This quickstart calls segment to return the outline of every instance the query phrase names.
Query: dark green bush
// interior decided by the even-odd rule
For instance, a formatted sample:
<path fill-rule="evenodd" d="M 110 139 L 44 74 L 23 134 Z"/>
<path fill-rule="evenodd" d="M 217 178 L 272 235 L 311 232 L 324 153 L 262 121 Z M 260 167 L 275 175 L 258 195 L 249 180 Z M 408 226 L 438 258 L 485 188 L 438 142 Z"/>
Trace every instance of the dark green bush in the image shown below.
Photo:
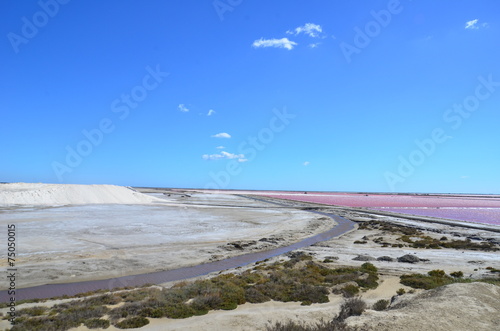
<path fill-rule="evenodd" d="M 354 285 L 346 285 L 341 289 L 341 293 L 347 298 L 353 297 L 357 294 L 359 293 L 359 287 Z"/>
<path fill-rule="evenodd" d="M 404 285 L 409 286 L 413 288 L 424 289 L 432 289 L 441 286 L 449 284 L 455 282 L 452 278 L 448 276 L 438 277 L 434 277 L 429 275 L 415 274 L 408 275 L 402 275 L 400 278 L 400 283 Z"/>
<path fill-rule="evenodd" d="M 456 272 L 451 272 L 450 275 L 451 276 L 454 278 L 461 278 L 463 277 L 463 273 L 462 271 L 458 271 Z"/>
<path fill-rule="evenodd" d="M 142 327 L 148 324 L 149 324 L 149 320 L 147 318 L 143 317 L 131 317 L 115 324 L 116 327 L 121 329 L 138 328 Z"/>
<path fill-rule="evenodd" d="M 32 331 L 63 331 L 80 326 L 82 321 L 71 318 L 71 316 L 66 317 L 56 316 L 51 317 L 36 317 L 24 320 L 18 321 L 11 329 L 11 331 L 24 331 L 28 330 Z"/>
<path fill-rule="evenodd" d="M 187 318 L 195 315 L 196 311 L 191 306 L 184 303 L 180 303 L 182 304 L 170 304 L 164 307 L 164 316 L 175 319 Z"/>
<path fill-rule="evenodd" d="M 366 304 L 363 300 L 358 297 L 354 298 L 348 299 L 341 305 L 341 309 L 338 316 L 337 315 L 336 320 L 341 322 L 345 320 L 347 318 L 351 316 L 357 316 L 361 315 L 366 308 Z"/>
<path fill-rule="evenodd" d="M 83 323 L 87 328 L 91 329 L 95 329 L 99 328 L 104 329 L 108 328 L 110 326 L 110 322 L 107 320 L 96 318 L 94 319 L 87 320 Z"/>
<path fill-rule="evenodd" d="M 112 309 L 109 313 L 110 319 L 113 320 L 117 320 L 121 318 L 125 318 L 131 316 L 137 316 L 141 310 L 145 308 L 143 304 L 139 302 L 135 303 L 128 303 L 123 305 L 123 306 Z"/>
<path fill-rule="evenodd" d="M 329 292 L 325 287 L 321 286 L 315 286 L 307 284 L 298 284 L 292 288 L 290 295 L 291 301 L 298 301 L 303 302 L 307 301 L 313 303 L 324 303 L 329 302 L 328 296 Z"/>
<path fill-rule="evenodd" d="M 492 273 L 500 273 L 500 269 L 497 269 L 493 267 L 486 267 L 486 269 L 490 271 Z"/>
<path fill-rule="evenodd" d="M 370 273 L 366 278 L 360 278 L 354 281 L 361 287 L 372 289 L 376 288 L 378 285 L 378 281 L 377 283 L 378 277 L 378 275 L 374 273 Z"/>
<path fill-rule="evenodd" d="M 370 273 L 377 273 L 378 271 L 378 270 L 372 263 L 366 262 L 361 265 L 361 270 Z"/>
<path fill-rule="evenodd" d="M 389 300 L 388 300 L 380 299 L 382 300 L 379 300 L 373 305 L 373 309 L 377 311 L 382 311 L 386 309 L 389 305 Z"/>
<path fill-rule="evenodd" d="M 269 301 L 270 299 L 269 297 L 265 295 L 254 287 L 251 287 L 245 290 L 245 298 L 247 302 L 254 303 L 261 303 Z"/>
<path fill-rule="evenodd" d="M 432 270 L 428 272 L 428 275 L 432 277 L 442 278 L 446 275 L 444 271 L 443 270 L 435 269 L 437 270 Z"/>
<path fill-rule="evenodd" d="M 37 307 L 26 308 L 19 310 L 16 314 L 17 316 L 21 316 L 25 315 L 30 316 L 40 316 L 45 314 L 48 310 L 48 308 L 41 306 L 35 306 Z"/>

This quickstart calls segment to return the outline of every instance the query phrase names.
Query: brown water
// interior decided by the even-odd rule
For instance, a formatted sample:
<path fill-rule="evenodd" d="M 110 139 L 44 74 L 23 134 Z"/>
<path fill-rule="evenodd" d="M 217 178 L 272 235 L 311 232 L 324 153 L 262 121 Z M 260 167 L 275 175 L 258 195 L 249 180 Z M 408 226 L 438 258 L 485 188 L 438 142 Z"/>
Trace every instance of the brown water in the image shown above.
<path fill-rule="evenodd" d="M 130 286 L 137 287 L 147 284 L 159 284 L 173 281 L 177 281 L 205 275 L 211 273 L 239 267 L 260 261 L 320 242 L 339 236 L 355 228 L 354 223 L 346 219 L 336 215 L 321 212 L 311 211 L 312 212 L 330 217 L 338 223 L 331 229 L 327 231 L 313 236 L 291 245 L 265 251 L 245 254 L 218 261 L 182 268 L 151 273 L 134 275 L 102 280 L 87 281 L 71 283 L 42 285 L 34 287 L 20 289 L 16 289 L 15 297 L 15 301 L 38 298 L 42 299 L 66 295 L 70 296 L 91 291 L 102 290 L 111 290 L 115 288 Z M 0 292 L 0 302 L 8 302 L 11 297 L 6 290 Z M 17 273 L 22 276 L 22 267 Z"/>

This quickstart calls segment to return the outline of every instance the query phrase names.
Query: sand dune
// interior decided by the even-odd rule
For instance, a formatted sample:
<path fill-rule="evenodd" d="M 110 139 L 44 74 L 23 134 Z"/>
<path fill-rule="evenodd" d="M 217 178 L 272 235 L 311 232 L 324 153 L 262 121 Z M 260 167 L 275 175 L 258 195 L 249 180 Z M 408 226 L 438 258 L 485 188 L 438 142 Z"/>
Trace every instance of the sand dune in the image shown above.
<path fill-rule="evenodd" d="M 114 185 L 88 185 L 25 183 L 10 183 L 8 184 L 0 184 L 0 206 L 19 205 L 48 205 L 46 206 L 65 205 L 94 204 L 148 204 L 156 201 L 161 202 L 162 200 L 140 193 L 128 188 Z"/>
<path fill-rule="evenodd" d="M 380 312 L 371 310 L 358 317 L 352 317 L 348 319 L 348 325 L 374 330 L 387 331 L 440 330 L 444 331 L 453 330 L 497 330 L 500 322 L 500 287 L 491 284 L 479 283 L 462 284 L 457 283 L 412 295 L 403 295 L 389 310 Z"/>

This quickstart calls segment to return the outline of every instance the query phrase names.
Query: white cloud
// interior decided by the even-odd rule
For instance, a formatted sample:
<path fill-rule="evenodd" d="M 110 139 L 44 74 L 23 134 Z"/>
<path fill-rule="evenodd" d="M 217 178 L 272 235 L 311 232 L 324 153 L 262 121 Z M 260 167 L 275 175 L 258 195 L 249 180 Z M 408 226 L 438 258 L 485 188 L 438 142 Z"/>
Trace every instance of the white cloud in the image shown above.
<path fill-rule="evenodd" d="M 475 20 L 467 21 L 465 25 L 465 29 L 478 29 L 478 27 L 476 25 L 478 21 L 478 19 L 473 19 Z"/>
<path fill-rule="evenodd" d="M 252 45 L 255 48 L 268 47 L 285 48 L 289 50 L 292 50 L 295 45 L 296 47 L 297 43 L 292 41 L 291 42 L 288 38 L 276 39 L 266 39 L 260 38 L 262 39 L 256 40 L 254 41 Z"/>
<path fill-rule="evenodd" d="M 210 116 L 216 113 L 215 112 L 213 109 L 210 109 L 207 114 L 207 116 Z"/>
<path fill-rule="evenodd" d="M 220 154 L 205 154 L 201 157 L 205 160 L 211 160 L 230 159 L 237 159 L 238 162 L 244 162 L 249 161 L 245 158 L 245 154 L 235 154 L 223 151 L 222 150 Z"/>
<path fill-rule="evenodd" d="M 322 27 L 319 25 L 311 23 L 307 23 L 303 26 L 298 27 L 293 30 L 290 30 L 286 32 L 288 34 L 299 35 L 297 34 L 304 33 L 311 37 L 319 37 L 319 34 L 322 33 Z"/>
<path fill-rule="evenodd" d="M 231 135 L 227 134 L 229 133 L 221 132 L 223 133 L 219 133 L 211 136 L 211 137 L 218 138 L 231 138 Z"/>
<path fill-rule="evenodd" d="M 479 29 L 478 21 L 480 21 L 477 19 L 473 19 L 475 20 L 467 21 L 465 24 L 465 29 Z M 485 27 L 487 26 L 487 23 L 484 23 L 480 26 Z"/>
<path fill-rule="evenodd" d="M 225 149 L 225 146 L 218 146 L 215 148 L 220 149 Z"/>
<path fill-rule="evenodd" d="M 303 163 L 304 166 L 308 166 L 310 163 L 311 162 L 307 161 Z"/>
<path fill-rule="evenodd" d="M 178 109 L 183 112 L 189 112 L 189 109 L 187 107 L 186 108 L 184 104 L 179 104 Z"/>
<path fill-rule="evenodd" d="M 319 43 L 312 43 L 308 45 L 310 48 L 316 48 L 321 44 Z"/>

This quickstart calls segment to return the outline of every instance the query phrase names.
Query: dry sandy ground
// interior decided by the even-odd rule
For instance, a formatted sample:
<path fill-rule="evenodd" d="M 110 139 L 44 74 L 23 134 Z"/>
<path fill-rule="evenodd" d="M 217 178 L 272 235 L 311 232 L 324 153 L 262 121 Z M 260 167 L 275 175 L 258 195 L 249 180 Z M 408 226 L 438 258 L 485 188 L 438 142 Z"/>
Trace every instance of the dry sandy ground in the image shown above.
<path fill-rule="evenodd" d="M 348 324 L 352 326 L 364 327 L 370 330 L 385 331 L 399 330 L 403 331 L 426 330 L 446 331 L 453 330 L 466 330 L 483 331 L 499 330 L 500 324 L 500 287 L 494 285 L 481 283 L 471 283 L 469 284 L 454 284 L 416 294 L 403 295 L 397 301 L 393 303 L 390 310 L 380 312 L 371 310 L 358 317 L 352 317 L 348 319 Z"/>
<path fill-rule="evenodd" d="M 0 223 L 15 221 L 27 230 L 19 238 L 28 238 L 19 244 L 27 250 L 22 267 L 33 277 L 29 284 L 36 284 L 35 277 L 42 277 L 45 283 L 52 276 L 59 276 L 55 281 L 77 280 L 123 275 L 140 269 L 141 272 L 198 263 L 214 257 L 219 258 L 241 253 L 227 250 L 227 243 L 236 240 L 257 240 L 262 237 L 284 238 L 283 244 L 328 229 L 332 224 L 319 221 L 314 214 L 286 209 L 259 209 L 263 204 L 236 196 L 217 194 L 173 194 L 169 197 L 152 190 L 152 197 L 167 198 L 167 202 L 178 206 L 160 204 L 115 206 L 107 205 L 85 205 L 43 209 L 37 208 L 0 214 Z M 390 310 L 382 312 L 368 310 L 362 316 L 348 318 L 349 325 L 363 326 L 369 330 L 419 330 L 429 328 L 436 330 L 495 330 L 500 324 L 500 289 L 494 285 L 474 283 L 470 284 L 456 284 L 433 291 L 419 291 L 398 297 Z M 383 247 L 373 242 L 373 238 L 383 237 L 385 241 L 396 243 L 397 236 L 380 230 L 355 230 L 343 236 L 302 249 L 320 262 L 327 256 L 338 257 L 330 266 L 358 266 L 365 262 L 353 259 L 360 255 L 376 258 L 383 256 L 396 258 L 406 254 L 413 254 L 426 261 L 412 264 L 396 262 L 372 261 L 382 274 L 379 288 L 362 293 L 363 299 L 370 305 L 381 299 L 391 299 L 399 288 L 409 289 L 399 283 L 399 275 L 412 272 L 425 273 L 434 269 L 442 269 L 447 272 L 462 271 L 466 277 L 480 278 L 490 274 L 486 267 L 500 268 L 499 253 L 448 249 L 439 250 Z M 330 303 L 302 306 L 298 303 L 269 302 L 262 304 L 245 304 L 232 311 L 211 311 L 207 315 L 178 320 L 166 319 L 151 319 L 151 324 L 138 330 L 264 330 L 269 322 L 291 320 L 313 322 L 323 318 L 328 320 L 338 312 L 343 299 L 338 295 L 330 295 Z M 338 212 L 351 219 L 360 220 L 374 219 L 413 226 L 436 238 L 464 239 L 471 236 L 500 242 L 500 233 L 358 213 L 332 209 L 331 212 Z M 40 244 L 30 244 L 35 237 L 41 239 L 46 235 L 50 238 Z M 43 246 L 45 251 L 48 244 L 55 253 L 37 254 Z M 359 245 L 353 241 L 367 239 L 367 244 Z M 53 241 L 65 243 L 59 247 L 50 246 Z M 279 256 L 268 261 L 272 263 L 285 257 Z M 47 235 L 46 227 L 57 230 Z M 9 326 L 2 320 L 0 328 Z M 238 272 L 247 268 L 227 271 Z M 83 331 L 85 326 L 73 330 Z M 147 217 L 137 217 L 145 212 Z M 119 330 L 111 326 L 108 330 Z M 122 269 L 117 275 L 116 268 Z"/>

